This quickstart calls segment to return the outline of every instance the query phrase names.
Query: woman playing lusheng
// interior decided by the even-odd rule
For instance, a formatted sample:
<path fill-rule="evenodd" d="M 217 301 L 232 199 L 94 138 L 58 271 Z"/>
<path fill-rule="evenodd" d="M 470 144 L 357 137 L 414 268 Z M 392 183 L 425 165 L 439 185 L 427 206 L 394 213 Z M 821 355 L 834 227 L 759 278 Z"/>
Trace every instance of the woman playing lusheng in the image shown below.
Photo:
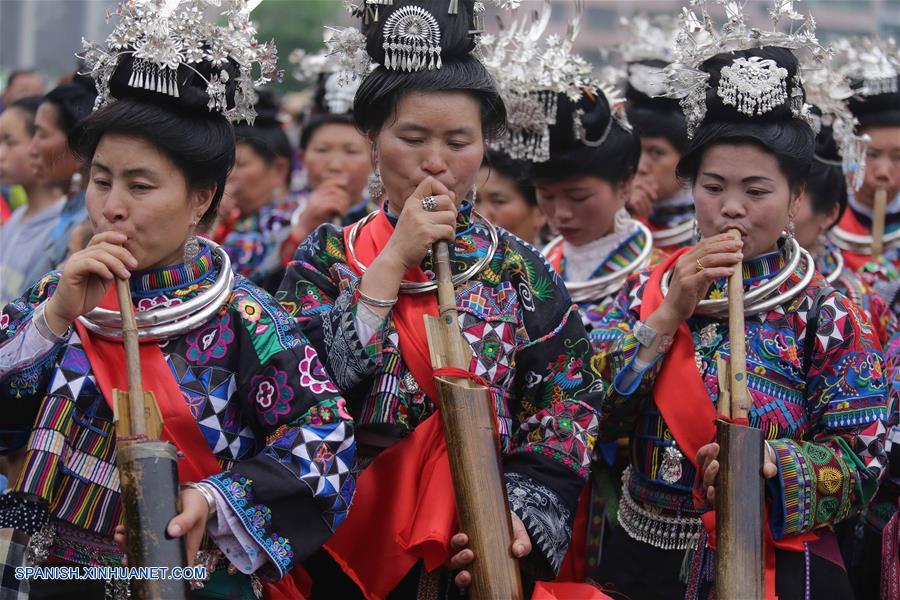
<path fill-rule="evenodd" d="M 859 121 L 858 134 L 869 136 L 865 178 L 861 187 L 849 200 L 849 206 L 832 232 L 832 237 L 842 250 L 848 267 L 862 272 L 864 279 L 874 284 L 890 305 L 900 300 L 900 190 L 900 86 L 900 61 L 896 44 L 892 38 L 876 39 L 842 40 L 838 47 L 836 60 L 842 73 L 848 78 L 856 93 L 849 100 L 850 109 Z M 886 209 L 882 259 L 872 259 L 872 245 L 875 193 L 883 190 L 886 195 Z"/>
<path fill-rule="evenodd" d="M 661 15 L 647 16 L 635 15 L 628 20 L 630 36 L 618 47 L 626 61 L 627 83 L 625 90 L 628 118 L 640 140 L 641 154 L 627 206 L 630 213 L 648 224 L 654 236 L 654 248 L 668 253 L 690 244 L 692 240 L 693 202 L 689 190 L 685 190 L 676 174 L 676 166 L 687 145 L 685 118 L 678 100 L 662 97 L 665 92 L 665 67 L 671 62 L 677 24 L 676 17 Z"/>
<path fill-rule="evenodd" d="M 377 63 L 392 62 L 381 47 L 394 14 L 423 20 L 440 30 L 440 68 L 404 71 L 382 66 L 363 79 L 354 103 L 368 109 L 354 113 L 357 124 L 372 140 L 387 199 L 382 210 L 343 230 L 325 224 L 300 246 L 277 296 L 327 359 L 326 367 L 345 396 L 359 429 L 362 470 L 350 518 L 325 548 L 367 594 L 410 598 L 427 585 L 440 597 L 457 595 L 456 586 L 472 582 L 465 565 L 473 559 L 465 534 L 455 535 L 453 495 L 447 480 L 431 476 L 442 437 L 431 366 L 422 326 L 424 314 L 437 314 L 429 249 L 439 240 L 449 240 L 461 328 L 474 353 L 470 369 L 488 383 L 494 402 L 515 538 L 511 550 L 530 577 L 553 578 L 568 545 L 578 495 L 584 484 L 597 425 L 595 410 L 580 395 L 599 383 L 589 369 L 591 349 L 583 327 L 559 279 L 533 249 L 474 215 L 469 199 L 483 159 L 486 139 L 503 129 L 504 107 L 484 66 L 472 55 L 473 1 L 460 1 L 458 14 L 448 14 L 447 1 L 409 2 L 396 0 L 391 8 L 383 6 L 368 38 L 368 52 Z M 360 594 L 328 557 L 320 556 L 308 567 L 324 595 L 354 597 Z M 412 468 L 422 476 L 398 477 L 400 467 Z M 438 567 L 449 559 L 456 576 Z M 425 287 L 425 294 L 408 294 L 415 286 Z"/>
<path fill-rule="evenodd" d="M 188 561 L 206 564 L 210 577 L 199 597 L 253 598 L 261 580 L 279 580 L 330 536 L 345 515 L 352 494 L 355 453 L 352 422 L 342 398 L 293 321 L 268 294 L 231 272 L 227 254 L 210 242 L 198 242 L 193 232 L 201 221 L 213 217 L 234 158 L 234 132 L 220 109 L 210 111 L 210 76 L 230 75 L 219 106 L 233 118 L 247 118 L 253 108 L 241 102 L 249 90 L 236 88 L 241 74 L 232 58 L 215 69 L 209 61 L 178 65 L 177 97 L 131 85 L 135 69 L 167 75 L 151 58 L 135 59 L 131 47 L 116 55 L 94 46 L 88 54 L 106 105 L 78 124 L 68 142 L 91 166 L 86 207 L 97 232 L 86 249 L 71 256 L 61 273 L 51 273 L 0 312 L 0 397 L 4 401 L 2 451 L 25 450 L 25 464 L 12 492 L 1 497 L 0 522 L 31 536 L 30 549 L 39 564 L 115 566 L 122 558 L 113 536 L 122 516 L 113 414 L 109 404 L 112 388 L 127 389 L 113 278 L 129 278 L 140 330 L 145 388 L 154 391 L 165 421 L 165 436 L 180 448 L 181 510 L 161 535 L 185 538 Z M 32 584 L 33 597 L 103 598 L 104 581 L 38 582 Z M 152 9 L 137 16 L 126 6 L 123 25 L 140 37 L 156 16 Z M 206 27 L 179 32 L 186 47 L 200 47 L 222 30 Z M 231 55 L 253 47 L 253 39 L 230 34 L 222 46 Z M 109 591 L 124 598 L 122 580 Z"/>
<path fill-rule="evenodd" d="M 799 62 L 790 50 L 774 46 L 722 52 L 714 42 L 687 56 L 678 68 L 709 75 L 707 84 L 689 93 L 690 104 L 705 107 L 705 119 L 689 118 L 690 144 L 679 165 L 679 175 L 691 182 L 701 240 L 694 248 L 680 250 L 659 266 L 630 280 L 600 326 L 609 340 L 601 351 L 602 374 L 610 384 L 602 406 L 601 439 L 631 435 L 631 466 L 625 471 L 618 517 L 621 527 L 613 531 L 600 566 L 601 585 L 637 598 L 704 598 L 712 585 L 712 557 L 701 515 L 710 510 L 718 468 L 714 421 L 719 388 L 717 360 L 731 355 L 724 284 L 739 262 L 744 275 L 748 389 L 753 402 L 748 423 L 763 430 L 767 439 L 764 466 L 769 528 L 774 539 L 774 572 L 767 571 L 767 589 L 781 598 L 853 598 L 831 526 L 858 512 L 873 496 L 885 465 L 879 443 L 886 411 L 883 357 L 873 327 L 859 309 L 815 273 L 812 260 L 783 229 L 790 231 L 814 149 L 814 135 L 789 98 L 804 98 L 796 74 Z M 762 104 L 733 88 L 756 67 L 770 73 Z M 698 470 L 703 477 L 703 492 L 692 498 Z M 793 37 L 784 35 L 784 44 L 799 45 Z M 740 241 L 727 233 L 738 229 Z M 747 29 L 747 46 L 755 44 Z"/>

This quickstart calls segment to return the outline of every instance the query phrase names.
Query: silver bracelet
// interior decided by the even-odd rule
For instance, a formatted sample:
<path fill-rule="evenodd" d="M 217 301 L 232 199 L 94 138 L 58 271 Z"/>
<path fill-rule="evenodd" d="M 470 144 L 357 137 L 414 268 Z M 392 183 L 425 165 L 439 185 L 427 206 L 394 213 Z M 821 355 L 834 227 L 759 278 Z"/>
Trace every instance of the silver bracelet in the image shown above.
<path fill-rule="evenodd" d="M 380 308 L 390 308 L 394 306 L 398 300 L 398 297 L 388 300 L 377 299 L 367 295 L 357 288 L 357 293 L 358 291 L 360 301 L 371 307 Z"/>
<path fill-rule="evenodd" d="M 216 514 L 217 506 L 216 501 L 212 493 L 205 484 L 190 482 L 186 482 L 181 485 L 182 488 L 188 488 L 196 490 L 202 494 L 208 505 L 208 513 L 207 518 L 211 517 Z"/>
<path fill-rule="evenodd" d="M 50 327 L 46 319 L 45 310 L 46 302 L 39 305 L 35 310 L 33 314 L 32 321 L 38 334 L 47 341 L 54 344 L 61 344 L 67 341 L 71 334 L 71 326 L 67 328 L 65 332 L 61 335 L 55 334 Z"/>

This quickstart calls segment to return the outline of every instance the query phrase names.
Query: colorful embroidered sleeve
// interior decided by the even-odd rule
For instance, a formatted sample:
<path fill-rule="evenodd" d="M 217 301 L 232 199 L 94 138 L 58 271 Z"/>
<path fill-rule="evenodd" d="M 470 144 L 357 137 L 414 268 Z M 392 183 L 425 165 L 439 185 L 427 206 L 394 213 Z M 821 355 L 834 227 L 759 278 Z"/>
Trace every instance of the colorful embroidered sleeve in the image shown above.
<path fill-rule="evenodd" d="M 882 446 L 887 415 L 883 357 L 872 326 L 859 310 L 843 295 L 835 293 L 828 297 L 821 306 L 811 369 L 807 376 L 807 411 L 812 439 L 802 440 L 777 439 L 770 442 L 777 456 L 779 475 L 766 482 L 772 501 L 770 516 L 773 534 L 777 538 L 834 524 L 858 513 L 871 499 L 887 465 Z"/>
<path fill-rule="evenodd" d="M 634 371 L 639 345 L 631 329 L 639 319 L 643 287 L 650 272 L 643 272 L 632 276 L 605 312 L 599 319 L 591 332 L 591 340 L 596 350 L 594 358 L 595 368 L 607 386 L 601 409 L 600 438 L 608 442 L 631 434 L 643 404 L 651 399 L 652 386 L 663 361 L 659 360 L 644 369 Z"/>
<path fill-rule="evenodd" d="M 341 230 L 333 225 L 323 225 L 307 238 L 297 250 L 275 297 L 295 320 L 324 360 L 326 368 L 337 386 L 349 397 L 355 397 L 360 390 L 364 395 L 382 356 L 381 350 L 390 318 L 385 319 L 383 326 L 374 333 L 371 339 L 360 340 L 355 323 L 359 303 L 356 291 L 359 279 L 347 266 Z"/>
<path fill-rule="evenodd" d="M 234 335 L 246 367 L 238 375 L 236 397 L 240 399 L 245 415 L 253 415 L 256 439 L 264 442 L 264 448 L 251 458 L 239 462 L 229 470 L 206 480 L 228 503 L 248 534 L 267 556 L 267 567 L 261 573 L 276 580 L 320 547 L 346 516 L 354 488 L 355 455 L 354 426 L 340 393 L 328 377 L 314 349 L 301 334 L 292 319 L 263 291 L 240 279 L 230 305 L 236 314 Z M 243 435 L 232 443 L 243 443 Z"/>
<path fill-rule="evenodd" d="M 516 374 L 512 391 L 524 410 L 521 421 L 511 437 L 510 448 L 504 460 L 507 487 L 511 508 L 523 521 L 533 541 L 553 573 L 557 572 L 568 547 L 579 496 L 587 478 L 598 427 L 597 394 L 603 389 L 600 380 L 591 370 L 592 349 L 579 316 L 558 276 L 534 251 L 515 242 L 509 244 L 505 258 L 512 285 L 518 290 L 528 343 L 518 349 L 516 356 Z"/>
<path fill-rule="evenodd" d="M 40 403 L 50 386 L 54 362 L 62 345 L 53 345 L 48 352 L 42 352 L 32 361 L 13 361 L 12 355 L 4 358 L 3 349 L 11 351 L 30 327 L 30 321 L 35 309 L 52 295 L 59 278 L 58 273 L 50 273 L 41 279 L 22 296 L 5 306 L 0 313 L 0 358 L 9 364 L 0 365 L 0 399 L 3 409 L 3 418 L 0 422 L 0 453 L 17 449 L 24 445 L 31 431 Z"/>
<path fill-rule="evenodd" d="M 290 219 L 297 202 L 292 199 L 281 201 L 274 201 L 261 208 L 257 214 L 243 218 L 235 223 L 234 228 L 222 242 L 222 246 L 231 258 L 233 270 L 260 285 L 264 284 L 271 275 L 280 269 L 281 258 L 280 253 L 281 246 L 290 234 Z"/>

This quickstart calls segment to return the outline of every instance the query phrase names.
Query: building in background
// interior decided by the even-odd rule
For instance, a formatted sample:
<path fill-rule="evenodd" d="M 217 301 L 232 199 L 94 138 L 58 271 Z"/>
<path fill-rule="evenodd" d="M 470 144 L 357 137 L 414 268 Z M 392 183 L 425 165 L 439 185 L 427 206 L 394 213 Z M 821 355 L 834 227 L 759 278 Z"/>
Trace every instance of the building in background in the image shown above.
<path fill-rule="evenodd" d="M 0 72 L 6 74 L 15 69 L 34 67 L 46 74 L 50 88 L 58 77 L 71 73 L 76 67 L 75 52 L 80 51 L 82 37 L 90 39 L 105 39 L 107 27 L 105 21 L 107 11 L 115 8 L 117 0 L 0 0 Z"/>

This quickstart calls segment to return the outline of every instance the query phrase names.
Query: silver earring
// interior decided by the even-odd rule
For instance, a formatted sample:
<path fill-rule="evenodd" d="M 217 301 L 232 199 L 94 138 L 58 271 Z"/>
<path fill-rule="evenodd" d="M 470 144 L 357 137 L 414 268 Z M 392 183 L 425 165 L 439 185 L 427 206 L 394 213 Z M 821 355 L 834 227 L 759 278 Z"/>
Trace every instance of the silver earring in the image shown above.
<path fill-rule="evenodd" d="M 200 250 L 200 244 L 195 232 L 195 227 L 194 225 L 185 243 L 183 254 L 184 263 L 187 264 L 193 263 L 199 254 Z"/>
<path fill-rule="evenodd" d="M 370 199 L 375 200 L 384 195 L 385 191 L 379 170 L 376 168 L 369 177 L 367 187 Z"/>
<path fill-rule="evenodd" d="M 702 238 L 702 233 L 699 227 L 698 221 L 694 218 L 692 226 L 692 234 L 693 240 L 695 244 L 699 242 Z"/>
<path fill-rule="evenodd" d="M 614 232 L 618 234 L 624 233 L 630 230 L 631 222 L 631 216 L 626 208 L 622 207 L 615 213 L 614 220 Z"/>
<path fill-rule="evenodd" d="M 785 232 L 787 242 L 792 242 L 795 238 L 795 233 L 796 229 L 794 221 L 791 219 L 787 225 Z"/>
<path fill-rule="evenodd" d="M 473 185 L 470 191 L 470 196 L 471 197 L 467 198 L 473 206 L 474 206 L 477 200 L 477 187 Z"/>

